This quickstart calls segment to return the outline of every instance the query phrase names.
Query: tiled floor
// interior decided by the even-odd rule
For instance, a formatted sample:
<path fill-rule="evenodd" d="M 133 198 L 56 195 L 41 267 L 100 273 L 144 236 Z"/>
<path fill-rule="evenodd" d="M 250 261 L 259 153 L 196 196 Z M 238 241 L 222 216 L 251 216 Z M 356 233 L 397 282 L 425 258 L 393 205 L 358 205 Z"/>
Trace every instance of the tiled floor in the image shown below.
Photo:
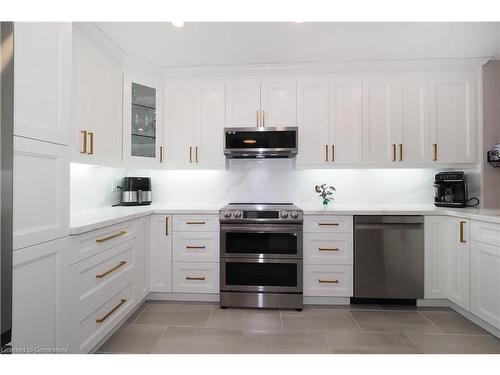
<path fill-rule="evenodd" d="M 97 352 L 102 353 L 396 353 L 500 353 L 500 340 L 450 309 L 440 308 L 422 308 L 393 306 L 336 306 L 332 307 L 310 306 L 299 312 L 291 310 L 221 309 L 215 304 L 205 303 L 172 302 L 168 303 L 144 303 Z"/>

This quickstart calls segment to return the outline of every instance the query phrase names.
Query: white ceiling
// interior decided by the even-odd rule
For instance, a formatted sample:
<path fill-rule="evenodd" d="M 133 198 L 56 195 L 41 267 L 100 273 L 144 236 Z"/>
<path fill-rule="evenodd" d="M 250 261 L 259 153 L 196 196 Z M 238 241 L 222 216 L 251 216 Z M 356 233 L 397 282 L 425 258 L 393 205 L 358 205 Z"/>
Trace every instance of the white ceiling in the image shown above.
<path fill-rule="evenodd" d="M 129 22 L 98 22 L 96 24 L 116 46 L 129 56 L 163 67 L 194 66 L 207 66 L 233 64 L 263 64 L 270 63 L 329 62 L 345 60 L 400 59 L 464 58 L 498 56 L 500 47 L 498 23 L 292 23 L 265 22 L 239 23 L 199 23 L 187 23 L 179 29 L 168 22 L 159 23 Z"/>

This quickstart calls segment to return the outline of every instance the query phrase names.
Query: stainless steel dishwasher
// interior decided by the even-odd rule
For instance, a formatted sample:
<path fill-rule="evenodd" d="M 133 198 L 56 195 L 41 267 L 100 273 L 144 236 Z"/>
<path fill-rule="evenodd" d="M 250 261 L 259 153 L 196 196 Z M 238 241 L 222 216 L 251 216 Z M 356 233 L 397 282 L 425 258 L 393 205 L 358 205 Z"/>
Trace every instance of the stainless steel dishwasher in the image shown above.
<path fill-rule="evenodd" d="M 355 216 L 355 223 L 354 286 L 354 298 L 382 299 L 419 299 L 424 297 L 424 218 L 420 216 Z"/>

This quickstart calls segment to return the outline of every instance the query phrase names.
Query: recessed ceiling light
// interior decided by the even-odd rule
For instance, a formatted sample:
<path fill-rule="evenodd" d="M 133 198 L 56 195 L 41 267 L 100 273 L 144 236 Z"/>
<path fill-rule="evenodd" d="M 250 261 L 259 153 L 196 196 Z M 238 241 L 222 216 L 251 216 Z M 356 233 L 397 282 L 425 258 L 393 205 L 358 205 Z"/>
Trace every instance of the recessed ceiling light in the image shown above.
<path fill-rule="evenodd" d="M 183 27 L 184 25 L 184 21 L 173 21 L 171 22 L 174 26 L 179 27 Z"/>

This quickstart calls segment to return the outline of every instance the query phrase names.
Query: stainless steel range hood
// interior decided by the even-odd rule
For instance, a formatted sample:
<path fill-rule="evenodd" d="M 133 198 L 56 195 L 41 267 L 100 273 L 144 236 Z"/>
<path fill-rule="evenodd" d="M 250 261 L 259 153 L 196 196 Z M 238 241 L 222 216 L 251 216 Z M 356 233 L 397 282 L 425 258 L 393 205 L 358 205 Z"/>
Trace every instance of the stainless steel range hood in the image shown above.
<path fill-rule="evenodd" d="M 297 155 L 298 149 L 297 145 L 298 141 L 298 127 L 239 127 L 234 128 L 224 128 L 224 153 L 227 158 L 237 159 L 270 158 L 291 158 Z"/>

